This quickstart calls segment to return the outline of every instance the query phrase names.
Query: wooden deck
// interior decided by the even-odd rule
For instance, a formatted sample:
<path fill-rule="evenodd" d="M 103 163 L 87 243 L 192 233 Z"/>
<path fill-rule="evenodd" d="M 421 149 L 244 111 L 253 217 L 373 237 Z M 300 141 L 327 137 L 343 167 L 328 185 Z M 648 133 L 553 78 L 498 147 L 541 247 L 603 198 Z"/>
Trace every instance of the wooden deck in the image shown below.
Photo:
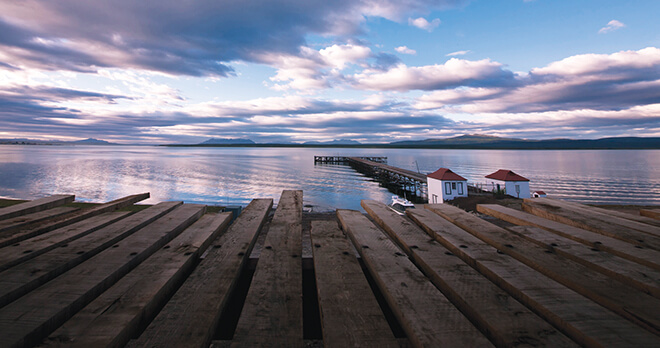
<path fill-rule="evenodd" d="M 0 209 L 0 316 L 0 347 L 106 347 L 442 347 L 579 347 L 660 347 L 660 225 L 648 216 L 623 215 L 573 203 L 544 199 L 525 200 L 522 211 L 495 205 L 478 205 L 481 217 L 447 204 L 419 206 L 401 217 L 378 201 L 361 201 L 366 214 L 345 209 L 329 214 L 302 213 L 303 191 L 284 191 L 274 212 L 272 199 L 254 199 L 232 223 L 231 213 L 206 213 L 206 206 L 167 201 L 141 210 L 127 207 L 147 198 L 148 194 L 130 196 L 90 208 L 69 208 L 73 195 L 59 195 Z"/>

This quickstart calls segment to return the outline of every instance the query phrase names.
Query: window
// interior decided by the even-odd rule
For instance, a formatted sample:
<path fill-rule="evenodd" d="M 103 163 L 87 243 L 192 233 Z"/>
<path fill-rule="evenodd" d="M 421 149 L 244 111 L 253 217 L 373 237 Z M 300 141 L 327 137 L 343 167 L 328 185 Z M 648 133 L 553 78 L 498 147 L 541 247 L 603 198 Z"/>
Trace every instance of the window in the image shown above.
<path fill-rule="evenodd" d="M 463 184 L 464 183 L 460 182 L 456 185 L 458 185 L 458 193 L 459 195 L 463 195 L 464 193 L 463 188 Z"/>
<path fill-rule="evenodd" d="M 452 189 L 455 190 L 456 190 L 456 184 L 454 181 L 452 184 Z"/>
<path fill-rule="evenodd" d="M 451 194 L 451 184 L 450 182 L 446 182 L 445 185 L 445 193 L 449 195 Z"/>

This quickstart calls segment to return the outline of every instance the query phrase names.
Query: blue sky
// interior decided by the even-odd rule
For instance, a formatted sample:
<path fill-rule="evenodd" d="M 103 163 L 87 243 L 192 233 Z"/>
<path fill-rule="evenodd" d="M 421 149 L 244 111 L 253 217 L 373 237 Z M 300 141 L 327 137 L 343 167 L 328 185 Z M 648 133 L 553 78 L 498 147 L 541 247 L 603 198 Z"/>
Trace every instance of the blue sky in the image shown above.
<path fill-rule="evenodd" d="M 258 142 L 296 142 L 352 139 L 364 142 L 385 142 L 448 137 L 473 133 L 534 139 L 563 137 L 594 138 L 613 136 L 660 136 L 660 1 L 462 0 L 337 0 L 332 2 L 311 0 L 181 1 L 80 0 L 43 1 L 0 2 L 0 138 L 18 138 L 75 140 L 92 137 L 119 143 L 196 143 L 211 138 L 248 138 Z"/>

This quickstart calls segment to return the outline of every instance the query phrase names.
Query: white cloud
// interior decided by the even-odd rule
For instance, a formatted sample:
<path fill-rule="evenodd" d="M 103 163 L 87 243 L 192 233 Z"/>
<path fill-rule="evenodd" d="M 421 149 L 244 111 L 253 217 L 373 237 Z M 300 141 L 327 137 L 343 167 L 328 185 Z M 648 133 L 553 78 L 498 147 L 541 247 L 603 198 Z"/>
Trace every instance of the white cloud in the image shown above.
<path fill-rule="evenodd" d="M 408 21 L 409 25 L 415 26 L 416 27 L 430 32 L 434 29 L 439 26 L 441 22 L 440 19 L 434 19 L 430 22 L 424 18 L 420 17 L 416 19 L 409 18 Z"/>
<path fill-rule="evenodd" d="M 350 44 L 340 45 L 336 44 L 320 50 L 319 53 L 328 65 L 332 66 L 337 69 L 341 70 L 345 68 L 347 64 L 354 63 L 367 58 L 371 55 L 371 49 L 364 46 Z"/>
<path fill-rule="evenodd" d="M 494 113 L 518 113 L 543 112 L 567 110 L 616 110 L 655 103 L 660 99 L 660 49 L 651 47 L 636 51 L 624 51 L 611 54 L 590 54 L 573 56 L 550 64 L 546 67 L 533 69 L 529 74 L 515 76 L 515 83 L 494 85 L 483 84 L 479 89 L 465 84 L 457 88 L 436 91 L 418 98 L 414 107 L 421 110 L 441 110 L 453 112 L 473 114 Z"/>
<path fill-rule="evenodd" d="M 406 46 L 398 46 L 400 47 L 396 47 L 395 50 L 400 53 L 403 54 L 415 55 L 417 53 L 415 50 L 411 49 Z"/>
<path fill-rule="evenodd" d="M 462 51 L 458 51 L 446 54 L 446 56 L 460 56 L 465 55 L 472 52 L 469 50 L 460 50 Z"/>
<path fill-rule="evenodd" d="M 352 76 L 353 87 L 360 89 L 379 90 L 384 91 L 388 90 L 407 91 L 416 89 L 421 90 L 429 90 L 456 87 L 478 80 L 486 80 L 509 79 L 512 74 L 503 70 L 501 64 L 488 59 L 473 61 L 452 58 L 443 64 L 415 67 L 411 67 L 401 64 L 386 71 L 366 70 Z"/>
<path fill-rule="evenodd" d="M 572 56 L 556 62 L 554 62 L 543 68 L 536 68 L 531 70 L 531 74 L 542 75 L 552 74 L 561 75 L 579 75 L 600 73 L 606 71 L 611 71 L 616 72 L 620 69 L 631 70 L 657 67 L 660 63 L 660 49 L 655 47 L 648 47 L 637 51 L 623 51 L 610 54 L 587 54 Z"/>
<path fill-rule="evenodd" d="M 357 64 L 372 56 L 371 48 L 354 44 L 335 45 L 318 50 L 303 46 L 297 55 L 281 54 L 263 54 L 257 58 L 278 69 L 276 75 L 269 79 L 277 84 L 273 88 L 277 90 L 296 90 L 309 92 L 331 87 L 333 79 L 341 80 L 341 71 L 353 64 Z"/>
<path fill-rule="evenodd" d="M 625 25 L 625 24 L 617 20 L 611 20 L 605 27 L 601 28 L 598 32 L 599 34 L 603 34 L 618 30 L 626 26 Z"/>

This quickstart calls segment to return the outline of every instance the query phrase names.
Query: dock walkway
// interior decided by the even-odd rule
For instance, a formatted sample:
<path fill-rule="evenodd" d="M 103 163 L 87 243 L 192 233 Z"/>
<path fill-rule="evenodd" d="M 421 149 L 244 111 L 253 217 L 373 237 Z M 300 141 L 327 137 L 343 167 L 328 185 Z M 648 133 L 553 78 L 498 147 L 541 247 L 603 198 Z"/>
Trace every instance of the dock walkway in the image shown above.
<path fill-rule="evenodd" d="M 302 212 L 303 191 L 284 191 L 274 212 L 272 199 L 254 199 L 232 223 L 231 213 L 207 213 L 204 205 L 165 202 L 141 209 L 127 209 L 149 194 L 135 195 L 90 208 L 61 213 L 74 196 L 57 196 L 0 209 L 0 240 L 8 241 L 0 247 L 0 347 L 123 347 L 438 347 L 514 347 L 660 347 L 660 228 L 653 219 L 610 214 L 582 205 L 546 199 L 524 201 L 524 212 L 496 205 L 479 205 L 478 210 L 493 217 L 487 220 L 447 204 L 421 205 L 401 217 L 377 201 L 361 201 L 366 213 L 343 209 L 326 215 Z"/>
<path fill-rule="evenodd" d="M 337 156 L 314 156 L 314 163 L 320 163 L 343 164 L 348 164 L 351 158 L 355 158 L 362 159 L 377 163 L 381 163 L 386 164 L 387 162 L 387 157 L 370 156 L 366 157 L 359 157 Z"/>
<path fill-rule="evenodd" d="M 342 164 L 348 164 L 356 170 L 366 175 L 374 178 L 382 184 L 395 190 L 402 190 L 411 193 L 411 198 L 418 197 L 424 202 L 428 194 L 426 175 L 405 169 L 387 165 L 387 157 L 372 157 L 326 156 L 314 156 L 314 160 L 315 164 L 319 163 Z"/>

